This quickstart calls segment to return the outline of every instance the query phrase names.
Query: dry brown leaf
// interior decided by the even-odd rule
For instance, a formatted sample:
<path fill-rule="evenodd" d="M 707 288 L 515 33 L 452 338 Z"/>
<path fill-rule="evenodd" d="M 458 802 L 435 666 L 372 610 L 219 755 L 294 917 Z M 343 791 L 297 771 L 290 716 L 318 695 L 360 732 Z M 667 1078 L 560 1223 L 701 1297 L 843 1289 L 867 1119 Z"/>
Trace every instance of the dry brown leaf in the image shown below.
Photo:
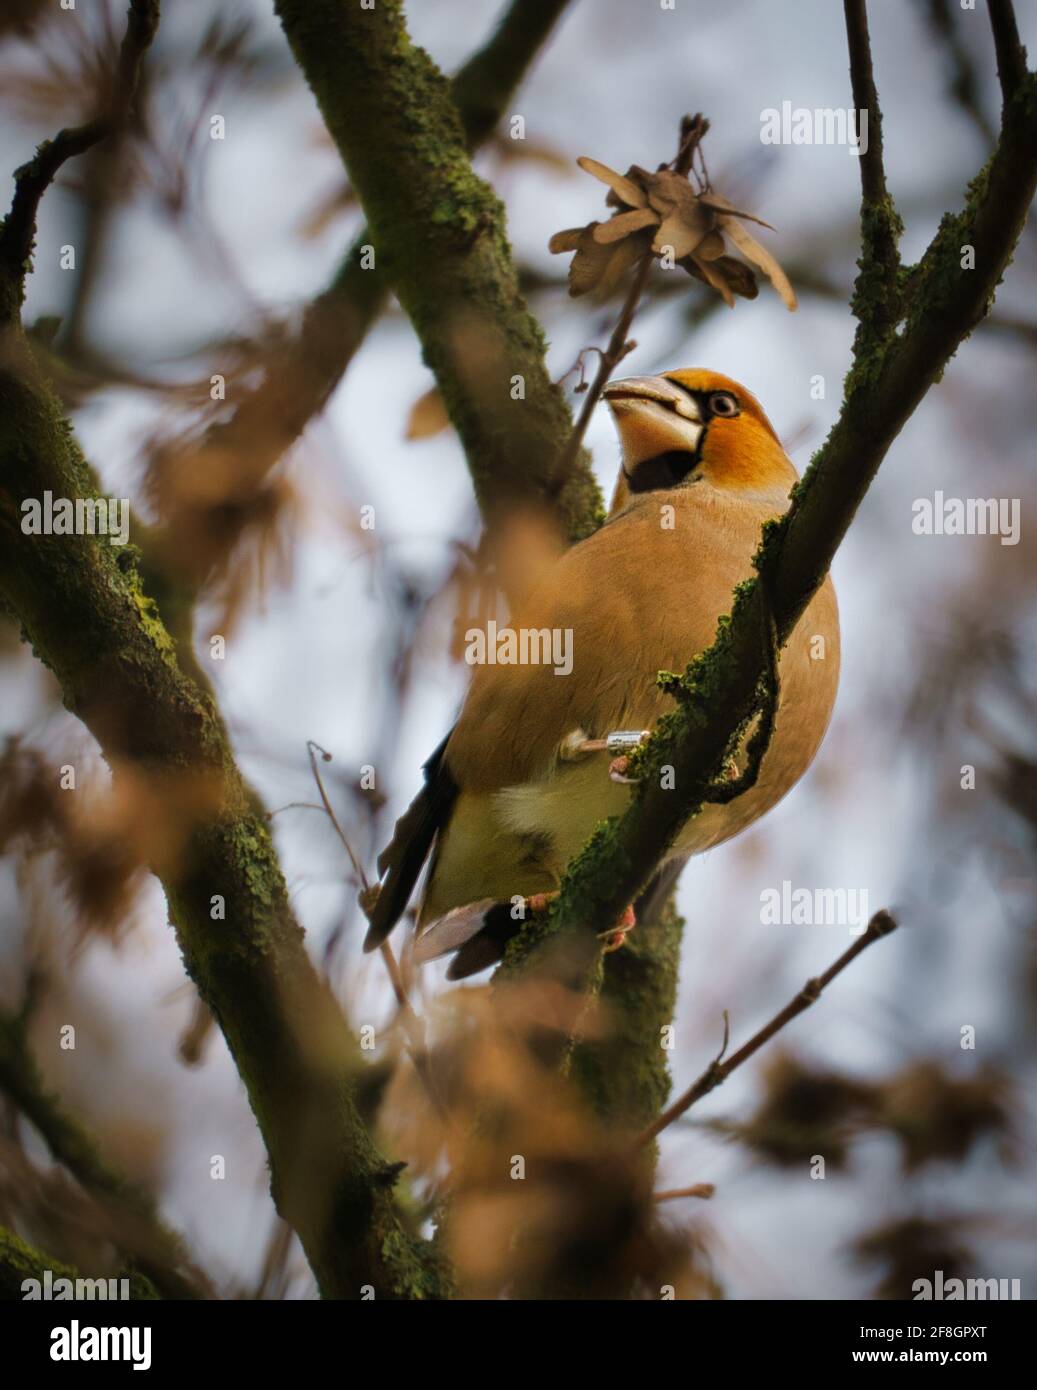
<path fill-rule="evenodd" d="M 689 258 L 699 272 L 702 279 L 720 293 L 728 307 L 734 307 L 734 297 L 726 277 L 716 264 L 699 258 L 693 255 Z"/>
<path fill-rule="evenodd" d="M 695 249 L 695 254 L 699 260 L 715 260 L 723 256 L 725 252 L 725 245 L 722 234 L 714 228 L 704 236 Z"/>
<path fill-rule="evenodd" d="M 636 209 L 613 216 L 607 223 L 600 223 L 595 226 L 593 235 L 596 242 L 603 245 L 617 241 L 633 232 L 656 223 L 659 219 L 651 209 Z"/>
<path fill-rule="evenodd" d="M 708 207 L 735 217 L 754 222 L 771 230 L 775 230 L 771 224 L 758 217 L 743 210 L 738 209 L 725 198 L 715 192 L 709 191 L 700 195 L 700 200 Z"/>
<path fill-rule="evenodd" d="M 653 173 L 633 164 L 624 176 L 588 156 L 578 159 L 580 167 L 609 186 L 605 204 L 619 210 L 606 222 L 592 222 L 582 229 L 564 229 L 550 239 L 551 252 L 575 252 L 569 271 L 569 293 L 576 297 L 595 289 L 602 296 L 611 293 L 646 251 L 660 257 L 670 254 L 692 275 L 719 293 L 730 307 L 735 295 L 755 299 L 759 289 L 751 266 L 727 254 L 725 232 L 749 261 L 765 273 L 789 309 L 796 308 L 796 294 L 776 259 L 740 223 L 741 218 L 769 227 L 767 222 L 739 208 L 708 187 L 699 193 L 687 175 L 664 166 Z"/>
<path fill-rule="evenodd" d="M 747 258 L 760 268 L 768 277 L 790 311 L 796 310 L 797 304 L 796 295 L 787 277 L 776 259 L 733 216 L 725 216 L 720 219 L 723 228 Z"/>
<path fill-rule="evenodd" d="M 665 217 L 656 230 L 652 245 L 653 252 L 658 255 L 663 255 L 669 248 L 675 261 L 695 252 L 705 233 L 703 225 L 687 218 L 682 210 L 675 209 Z"/>
<path fill-rule="evenodd" d="M 631 208 L 643 208 L 647 202 L 644 192 L 631 180 L 590 157 L 579 157 L 577 163 L 584 170 L 608 185 L 619 198 Z"/>

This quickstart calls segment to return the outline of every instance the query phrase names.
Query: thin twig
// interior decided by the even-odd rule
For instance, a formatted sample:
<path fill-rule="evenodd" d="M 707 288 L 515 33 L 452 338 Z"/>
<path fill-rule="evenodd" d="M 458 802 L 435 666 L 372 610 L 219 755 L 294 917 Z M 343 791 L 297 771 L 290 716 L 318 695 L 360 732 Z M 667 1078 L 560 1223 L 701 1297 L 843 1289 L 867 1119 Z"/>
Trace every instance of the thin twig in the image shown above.
<path fill-rule="evenodd" d="M 878 206 L 887 196 L 884 165 L 881 117 L 873 69 L 866 5 L 866 0 L 844 0 L 844 7 L 853 100 L 858 112 L 866 112 L 868 117 L 867 148 L 861 150 L 860 159 L 862 190 L 865 201 Z"/>
<path fill-rule="evenodd" d="M 881 112 L 873 70 L 866 4 L 866 0 L 844 0 L 844 7 L 853 100 L 858 112 L 866 112 L 868 120 L 866 146 L 862 138 L 859 158 L 862 194 L 861 208 L 862 250 L 859 275 L 855 287 L 853 309 L 860 323 L 859 337 L 856 346 L 861 350 L 874 335 L 882 339 L 892 332 L 900 316 L 898 285 L 900 262 L 898 247 L 901 223 L 888 193 L 885 177 Z"/>
<path fill-rule="evenodd" d="M 15 172 L 15 191 L 10 211 L 0 230 L 0 259 L 22 283 L 34 243 L 38 208 L 42 196 L 66 161 L 83 153 L 126 125 L 132 115 L 144 55 L 153 40 L 159 24 L 159 0 L 131 0 L 126 31 L 120 48 L 112 96 L 106 109 L 82 125 L 63 129 L 52 139 L 43 143 L 32 159 Z"/>
<path fill-rule="evenodd" d="M 821 976 L 809 979 L 799 993 L 740 1049 L 724 1062 L 723 1048 L 692 1086 L 658 1117 L 636 1140 L 637 1149 L 645 1146 L 693 1105 L 714 1089 L 792 1020 L 817 1001 L 825 987 L 871 944 L 895 930 L 897 924 L 886 909 L 874 914 L 865 931 Z"/>
<path fill-rule="evenodd" d="M 702 170 L 702 178 L 707 188 L 709 184 L 708 175 L 700 146 L 702 140 L 710 128 L 710 122 L 699 112 L 692 116 L 685 115 L 682 119 L 680 130 L 680 142 L 677 154 L 670 166 L 674 172 L 686 177 L 691 173 L 694 158 L 697 152 Z"/>
<path fill-rule="evenodd" d="M 1026 55 L 1020 41 L 1012 0 L 987 0 L 995 47 L 998 74 L 1004 105 L 1009 105 L 1026 76 Z"/>
<path fill-rule="evenodd" d="M 328 816 L 349 858 L 354 871 L 362 886 L 361 905 L 372 897 L 372 888 L 360 863 L 333 809 L 317 765 L 316 753 L 320 753 L 323 761 L 331 761 L 332 755 L 313 740 L 307 740 L 307 749 L 314 778 L 323 804 L 322 808 Z M 409 1003 L 402 975 L 391 947 L 387 941 L 382 947 L 382 957 L 386 964 L 392 986 L 406 1023 L 409 1021 L 420 1028 L 420 1022 Z M 422 1037 L 420 1044 L 423 1049 L 424 1044 Z M 305 806 L 309 803 L 298 803 Z"/>
<path fill-rule="evenodd" d="M 370 885 L 362 867 L 333 809 L 325 789 L 316 761 L 316 753 L 319 753 L 324 761 L 331 761 L 332 755 L 312 740 L 307 740 L 307 749 L 312 771 L 325 811 L 346 851 L 355 874 L 359 880 L 365 893 L 370 892 Z"/>
<path fill-rule="evenodd" d="M 313 809 L 323 814 L 327 810 L 324 806 L 317 803 L 301 802 L 289 802 L 266 813 L 268 821 L 285 811 L 289 809 Z"/>
<path fill-rule="evenodd" d="M 437 1090 L 431 1070 L 423 1023 L 410 1003 L 402 973 L 388 941 L 381 943 L 380 953 L 385 964 L 397 1003 L 409 1050 L 416 1072 L 441 1120 L 447 1122 L 447 1109 Z M 307 748 L 313 774 L 325 810 L 348 856 L 363 889 L 360 900 L 362 908 L 372 895 L 371 886 L 332 807 L 322 780 L 315 756 L 318 751 L 324 761 L 330 761 L 333 756 L 313 740 L 307 740 Z"/>
<path fill-rule="evenodd" d="M 326 812 L 350 860 L 354 871 L 362 886 L 361 903 L 370 898 L 372 889 L 364 871 L 331 805 L 318 768 L 315 754 L 319 752 L 323 760 L 330 761 L 333 756 L 312 740 L 307 740 L 307 748 L 313 774 L 323 805 L 322 809 Z M 389 942 L 382 943 L 381 955 L 386 965 L 394 992 L 411 1036 L 410 1027 L 416 1026 L 420 1031 L 420 1023 L 409 1002 L 401 972 Z M 414 1034 L 411 1039 L 417 1038 L 420 1046 L 424 1047 L 423 1037 Z M 298 803 L 304 806 L 309 803 Z"/>
<path fill-rule="evenodd" d="M 707 1199 L 712 1198 L 715 1192 L 715 1184 L 703 1182 L 681 1188 L 662 1191 L 653 1194 L 652 1200 L 655 1204 L 685 1198 L 692 1198 Z"/>
<path fill-rule="evenodd" d="M 593 410 L 600 399 L 604 387 L 618 364 L 637 345 L 626 338 L 650 272 L 654 254 L 649 246 L 642 257 L 608 345 L 601 355 L 599 365 L 593 381 L 584 399 L 579 416 L 557 461 L 554 486 L 561 487 L 570 476 L 581 447 Z"/>

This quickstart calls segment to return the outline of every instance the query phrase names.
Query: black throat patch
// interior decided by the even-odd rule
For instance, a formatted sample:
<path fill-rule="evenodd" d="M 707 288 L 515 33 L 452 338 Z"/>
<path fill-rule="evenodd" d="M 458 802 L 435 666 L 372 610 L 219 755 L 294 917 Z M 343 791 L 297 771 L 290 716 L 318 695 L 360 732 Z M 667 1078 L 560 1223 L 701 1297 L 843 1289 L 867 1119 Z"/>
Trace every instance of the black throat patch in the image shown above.
<path fill-rule="evenodd" d="M 641 462 L 632 474 L 624 468 L 624 475 L 631 493 L 641 493 L 656 490 L 672 489 L 685 480 L 699 462 L 698 453 L 687 450 L 670 450 Z"/>

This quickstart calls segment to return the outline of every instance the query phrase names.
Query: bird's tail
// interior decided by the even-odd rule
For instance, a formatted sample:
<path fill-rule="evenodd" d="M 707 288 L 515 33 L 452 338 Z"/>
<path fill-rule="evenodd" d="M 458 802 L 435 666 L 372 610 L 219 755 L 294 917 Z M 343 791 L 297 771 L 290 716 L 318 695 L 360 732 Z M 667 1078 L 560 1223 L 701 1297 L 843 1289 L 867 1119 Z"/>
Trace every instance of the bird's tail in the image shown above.
<path fill-rule="evenodd" d="M 377 861 L 380 874 L 384 875 L 379 894 L 369 913 L 369 926 L 364 943 L 364 951 L 372 951 L 382 944 L 402 915 L 438 833 L 445 825 L 458 793 L 458 787 L 445 764 L 444 754 L 449 734 L 424 765 L 425 783 L 407 810 L 397 822 L 392 839 Z"/>
<path fill-rule="evenodd" d="M 501 961 L 508 943 L 523 928 L 523 920 L 515 920 L 513 900 L 485 899 L 450 910 L 420 933 L 414 946 L 414 962 L 420 964 L 453 952 L 454 956 L 447 973 L 447 979 L 454 980 L 463 979 Z"/>

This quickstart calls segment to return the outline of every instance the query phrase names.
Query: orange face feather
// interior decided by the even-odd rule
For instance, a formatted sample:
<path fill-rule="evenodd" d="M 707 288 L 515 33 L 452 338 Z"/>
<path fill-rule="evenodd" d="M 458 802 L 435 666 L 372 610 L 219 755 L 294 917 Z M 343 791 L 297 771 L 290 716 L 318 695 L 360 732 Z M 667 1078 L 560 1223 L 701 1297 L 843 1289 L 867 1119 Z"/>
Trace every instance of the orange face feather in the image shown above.
<path fill-rule="evenodd" d="M 755 492 L 791 487 L 797 477 L 759 401 L 741 384 L 718 372 L 687 368 L 656 377 L 631 378 L 609 384 L 605 397 L 615 417 L 623 452 L 624 470 L 613 499 L 612 514 L 624 508 L 632 492 L 678 485 L 685 477 L 701 477 L 724 490 Z"/>

